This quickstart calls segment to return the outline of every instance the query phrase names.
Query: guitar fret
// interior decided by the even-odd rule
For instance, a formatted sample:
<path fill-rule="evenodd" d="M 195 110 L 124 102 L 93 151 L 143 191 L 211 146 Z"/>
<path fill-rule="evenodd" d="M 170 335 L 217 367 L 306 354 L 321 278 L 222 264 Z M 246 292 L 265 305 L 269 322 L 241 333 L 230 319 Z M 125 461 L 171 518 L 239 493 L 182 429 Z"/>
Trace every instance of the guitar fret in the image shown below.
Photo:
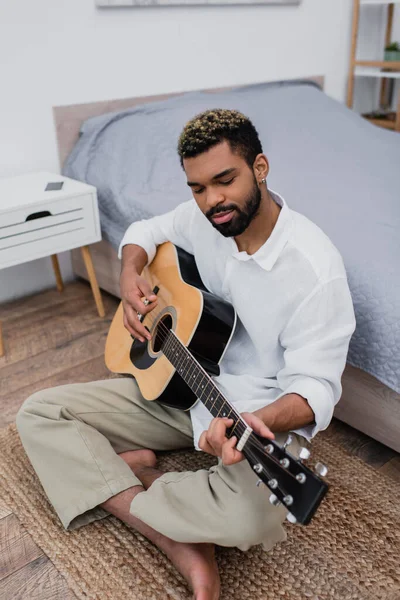
<path fill-rule="evenodd" d="M 192 381 L 191 379 L 192 375 L 191 370 L 193 366 L 194 372 L 195 370 L 196 365 L 192 363 L 189 359 L 189 357 L 187 357 L 188 363 L 189 363 L 187 371 L 185 380 L 189 385 L 191 388 Z M 193 374 L 193 377 L 195 377 L 195 374 Z"/>
<path fill-rule="evenodd" d="M 231 435 L 233 435 L 235 429 L 239 422 L 238 420 L 231 428 Z"/>
<path fill-rule="evenodd" d="M 198 394 L 199 398 L 202 398 L 206 392 L 208 381 L 207 382 L 207 377 L 202 374 L 201 380 L 199 385 L 196 391 L 196 394 Z M 207 404 L 205 400 L 202 400 L 205 405 L 207 406 Z M 200 388 L 201 386 L 201 390 L 199 393 Z"/>

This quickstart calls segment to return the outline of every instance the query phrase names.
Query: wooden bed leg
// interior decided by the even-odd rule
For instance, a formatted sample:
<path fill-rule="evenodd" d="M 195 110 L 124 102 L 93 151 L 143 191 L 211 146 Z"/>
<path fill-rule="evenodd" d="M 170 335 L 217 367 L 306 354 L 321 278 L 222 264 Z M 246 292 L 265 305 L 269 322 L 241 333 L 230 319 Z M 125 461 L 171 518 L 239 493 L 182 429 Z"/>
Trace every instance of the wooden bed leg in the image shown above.
<path fill-rule="evenodd" d="M 88 275 L 99 316 L 104 318 L 105 312 L 103 303 L 95 272 L 89 248 L 88 246 L 82 246 L 81 251 L 82 255 Z"/>
<path fill-rule="evenodd" d="M 64 287 L 62 278 L 57 255 L 53 255 L 51 256 L 53 268 L 56 280 L 56 283 L 58 291 L 61 292 L 63 291 Z"/>
<path fill-rule="evenodd" d="M 4 347 L 2 331 L 2 324 L 0 320 L 0 357 L 4 356 L 5 352 L 4 351 Z"/>

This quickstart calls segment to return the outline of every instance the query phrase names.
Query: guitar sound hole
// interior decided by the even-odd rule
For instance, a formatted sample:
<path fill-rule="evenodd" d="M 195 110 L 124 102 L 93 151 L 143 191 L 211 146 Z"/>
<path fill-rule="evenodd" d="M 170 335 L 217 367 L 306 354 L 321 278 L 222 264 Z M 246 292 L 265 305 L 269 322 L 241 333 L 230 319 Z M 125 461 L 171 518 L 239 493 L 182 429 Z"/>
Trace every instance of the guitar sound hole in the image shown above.
<path fill-rule="evenodd" d="M 173 323 L 171 315 L 165 314 L 157 325 L 155 335 L 153 333 L 153 351 L 156 353 L 160 352 L 162 344 L 165 340 L 166 336 L 171 328 Z"/>

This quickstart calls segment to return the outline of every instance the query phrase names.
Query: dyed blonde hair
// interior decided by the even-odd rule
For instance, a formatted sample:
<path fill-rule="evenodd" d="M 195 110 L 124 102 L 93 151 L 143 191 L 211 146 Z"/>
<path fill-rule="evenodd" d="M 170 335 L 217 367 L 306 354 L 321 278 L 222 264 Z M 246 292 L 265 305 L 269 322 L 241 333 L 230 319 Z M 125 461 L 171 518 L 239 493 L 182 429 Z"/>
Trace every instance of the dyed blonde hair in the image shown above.
<path fill-rule="evenodd" d="M 223 109 L 218 108 L 205 111 L 197 115 L 186 124 L 179 138 L 178 145 L 178 152 L 182 167 L 184 159 L 194 157 L 208 150 L 212 147 L 224 141 L 229 143 L 233 152 L 240 154 L 251 168 L 257 155 L 262 153 L 262 147 L 256 130 L 250 119 L 237 110 Z"/>

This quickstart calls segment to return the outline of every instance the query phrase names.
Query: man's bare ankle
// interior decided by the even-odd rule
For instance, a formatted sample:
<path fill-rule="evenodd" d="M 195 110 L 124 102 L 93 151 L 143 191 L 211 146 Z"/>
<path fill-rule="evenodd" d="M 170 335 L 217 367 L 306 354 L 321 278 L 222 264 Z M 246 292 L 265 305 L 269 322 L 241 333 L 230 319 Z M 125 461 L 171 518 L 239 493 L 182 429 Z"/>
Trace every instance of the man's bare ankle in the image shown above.
<path fill-rule="evenodd" d="M 146 490 L 151 486 L 154 481 L 164 474 L 164 472 L 154 467 L 144 466 L 140 466 L 135 472 L 135 474 L 141 482 L 145 490 Z"/>
<path fill-rule="evenodd" d="M 126 511 L 126 507 L 130 506 L 130 504 L 134 498 L 137 494 L 145 491 L 144 487 L 140 485 L 136 485 L 129 488 L 111 497 L 104 502 L 99 505 L 100 507 L 117 516 L 116 511 L 120 513 L 121 509 L 124 513 Z"/>

